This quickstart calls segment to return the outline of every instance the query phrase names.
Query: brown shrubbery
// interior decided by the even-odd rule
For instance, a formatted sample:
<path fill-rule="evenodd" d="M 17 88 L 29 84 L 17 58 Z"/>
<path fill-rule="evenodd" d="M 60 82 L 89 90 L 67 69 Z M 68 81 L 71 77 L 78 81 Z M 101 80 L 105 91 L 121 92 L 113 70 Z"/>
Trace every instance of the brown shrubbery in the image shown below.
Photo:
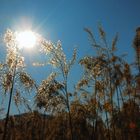
<path fill-rule="evenodd" d="M 2 119 L 0 122 L 0 139 L 7 140 L 22 140 L 26 139 L 31 140 L 103 140 L 138 140 L 140 137 L 140 98 L 139 74 L 134 76 L 132 66 L 125 61 L 124 58 L 116 55 L 118 35 L 113 40 L 111 45 L 107 43 L 106 34 L 100 25 L 99 28 L 100 40 L 99 44 L 90 30 L 86 28 L 85 31 L 88 33 L 91 45 L 97 54 L 83 57 L 79 62 L 84 69 L 83 75 L 80 81 L 76 85 L 74 89 L 69 91 L 69 73 L 76 60 L 76 50 L 74 50 L 72 58 L 70 61 L 67 60 L 62 48 L 60 40 L 56 45 L 41 38 L 40 41 L 42 53 L 49 56 L 49 61 L 44 64 L 49 64 L 53 67 L 55 67 L 53 72 L 37 86 L 35 82 L 25 71 L 24 59 L 19 53 L 14 42 L 14 34 L 9 29 L 5 36 L 5 41 L 7 44 L 7 56 L 6 63 L 0 65 L 1 81 L 1 90 L 6 96 L 8 92 L 15 98 L 9 97 L 9 104 L 13 98 L 17 107 L 18 107 L 19 115 L 9 116 L 9 112 L 7 111 L 6 119 Z M 35 91 L 35 108 L 32 108 L 28 103 L 25 95 L 22 91 L 31 93 Z M 25 105 L 28 110 L 27 113 L 20 114 L 20 110 L 19 106 Z M 139 62 L 138 58 L 135 66 L 139 67 Z M 38 62 L 33 64 L 40 66 Z M 10 110 L 11 103 L 7 108 Z M 139 37 L 137 33 L 137 38 Z"/>

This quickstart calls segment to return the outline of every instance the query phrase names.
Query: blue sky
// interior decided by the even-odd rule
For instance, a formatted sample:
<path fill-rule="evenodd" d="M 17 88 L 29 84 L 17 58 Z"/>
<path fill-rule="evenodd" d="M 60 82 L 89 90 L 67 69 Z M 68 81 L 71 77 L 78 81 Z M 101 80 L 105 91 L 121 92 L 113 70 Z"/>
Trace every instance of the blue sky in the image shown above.
<path fill-rule="evenodd" d="M 117 31 L 119 33 L 118 50 L 118 54 L 121 54 L 127 51 L 128 55 L 126 58 L 129 62 L 134 62 L 134 51 L 132 47 L 132 42 L 135 34 L 135 30 L 140 24 L 140 0 L 0 0 L 0 36 L 2 36 L 6 29 L 10 28 L 14 30 L 20 29 L 28 27 L 42 35 L 46 38 L 54 42 L 58 40 L 62 41 L 63 48 L 69 59 L 72 54 L 72 51 L 76 45 L 78 49 L 78 60 L 84 56 L 89 54 L 94 54 L 94 50 L 90 46 L 88 40 L 87 34 L 83 30 L 84 27 L 88 27 L 92 29 L 98 40 L 98 33 L 97 28 L 99 21 L 103 26 L 107 34 L 108 41 L 111 42 L 111 40 L 114 36 Z M 27 64 L 27 69 L 32 76 L 39 82 L 48 75 L 52 71 L 45 68 L 33 68 L 31 65 L 32 62 L 39 60 L 43 60 L 41 56 L 34 50 L 33 51 L 24 53 Z M 81 71 L 80 66 L 76 65 L 75 66 L 70 77 L 71 83 L 73 83 L 79 79 L 80 77 L 79 71 Z M 3 52 L 3 48 L 1 47 L 0 55 L 2 59 Z"/>

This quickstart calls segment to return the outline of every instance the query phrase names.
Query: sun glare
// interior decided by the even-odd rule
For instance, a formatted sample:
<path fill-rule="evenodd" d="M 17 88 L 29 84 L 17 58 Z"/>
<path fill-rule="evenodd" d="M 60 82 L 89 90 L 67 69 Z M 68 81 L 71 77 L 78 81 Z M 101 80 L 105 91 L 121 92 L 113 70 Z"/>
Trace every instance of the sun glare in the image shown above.
<path fill-rule="evenodd" d="M 17 33 L 16 38 L 17 44 L 19 48 L 31 48 L 35 46 L 36 42 L 36 37 L 35 33 L 29 30 L 25 31 Z"/>

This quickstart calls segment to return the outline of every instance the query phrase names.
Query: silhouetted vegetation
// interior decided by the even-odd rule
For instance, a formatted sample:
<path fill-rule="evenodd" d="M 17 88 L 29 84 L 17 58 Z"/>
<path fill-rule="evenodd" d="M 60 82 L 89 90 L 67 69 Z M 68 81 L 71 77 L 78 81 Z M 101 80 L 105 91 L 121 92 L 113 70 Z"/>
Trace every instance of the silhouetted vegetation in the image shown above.
<path fill-rule="evenodd" d="M 69 74 L 73 65 L 75 64 L 76 58 L 76 51 L 75 49 L 71 60 L 67 60 L 60 41 L 58 41 L 56 45 L 51 42 L 46 40 L 43 38 L 39 38 L 39 42 L 41 47 L 41 52 L 49 57 L 44 64 L 34 63 L 37 66 L 49 64 L 54 68 L 52 73 L 37 86 L 36 83 L 27 73 L 25 68 L 24 59 L 21 55 L 15 40 L 15 33 L 10 30 L 7 31 L 4 38 L 7 48 L 6 62 L 0 63 L 0 77 L 1 97 L 9 96 L 8 108 L 5 119 L 1 119 L 0 124 L 0 139 L 7 140 L 86 140 L 140 140 L 140 74 L 139 70 L 137 75 L 133 73 L 133 68 L 136 67 L 140 70 L 140 61 L 139 63 L 140 53 L 139 49 L 140 45 L 140 31 L 138 27 L 134 42 L 134 46 L 136 53 L 136 63 L 132 65 L 127 62 L 124 58 L 124 55 L 116 56 L 118 35 L 115 36 L 111 44 L 108 44 L 106 34 L 102 27 L 98 26 L 99 31 L 100 41 L 97 42 L 92 32 L 87 27 L 85 30 L 89 36 L 89 40 L 93 49 L 96 54 L 89 56 L 90 55 L 85 56 L 79 60 L 79 64 L 83 67 L 83 75 L 77 84 L 75 82 L 75 88 L 69 91 Z M 14 101 L 19 113 L 19 115 L 10 116 L 10 109 L 12 100 Z M 28 99 L 25 93 L 35 93 L 34 102 L 35 108 L 31 107 L 28 101 Z M 20 106 L 25 106 L 26 110 L 26 113 L 21 113 Z M 3 107 L 3 101 L 0 112 L 4 112 Z"/>

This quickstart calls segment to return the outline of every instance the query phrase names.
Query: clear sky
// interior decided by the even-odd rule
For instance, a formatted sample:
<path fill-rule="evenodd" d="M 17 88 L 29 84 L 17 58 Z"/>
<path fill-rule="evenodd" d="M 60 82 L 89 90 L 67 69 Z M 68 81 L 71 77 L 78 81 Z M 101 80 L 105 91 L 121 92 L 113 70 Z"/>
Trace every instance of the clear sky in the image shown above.
<path fill-rule="evenodd" d="M 61 40 L 65 52 L 68 58 L 72 55 L 72 51 L 75 46 L 78 48 L 78 60 L 84 56 L 95 52 L 90 46 L 88 40 L 87 34 L 83 30 L 84 27 L 88 27 L 92 29 L 96 37 L 98 38 L 97 26 L 99 22 L 102 23 L 103 27 L 108 35 L 108 39 L 111 43 L 111 40 L 117 31 L 119 34 L 118 49 L 118 53 L 121 54 L 125 52 L 128 52 L 127 60 L 130 62 L 134 62 L 134 51 L 132 47 L 132 42 L 135 34 L 135 30 L 140 24 L 140 0 L 0 0 L 0 36 L 2 36 L 6 29 L 10 28 L 14 30 L 20 29 L 28 27 L 42 35 L 48 39 L 54 42 Z M 27 68 L 30 74 L 36 79 L 40 82 L 44 77 L 45 79 L 47 75 L 51 71 L 46 68 L 33 68 L 31 65 L 32 62 L 42 59 L 42 57 L 37 54 L 35 50 L 29 52 L 24 54 L 27 62 Z M 74 81 L 79 79 L 80 76 L 78 76 L 80 70 L 80 66 L 76 65 L 74 70 L 72 71 L 72 75 L 70 80 L 74 83 Z M 3 52 L 3 48 L 1 48 L 0 54 L 2 58 Z"/>

